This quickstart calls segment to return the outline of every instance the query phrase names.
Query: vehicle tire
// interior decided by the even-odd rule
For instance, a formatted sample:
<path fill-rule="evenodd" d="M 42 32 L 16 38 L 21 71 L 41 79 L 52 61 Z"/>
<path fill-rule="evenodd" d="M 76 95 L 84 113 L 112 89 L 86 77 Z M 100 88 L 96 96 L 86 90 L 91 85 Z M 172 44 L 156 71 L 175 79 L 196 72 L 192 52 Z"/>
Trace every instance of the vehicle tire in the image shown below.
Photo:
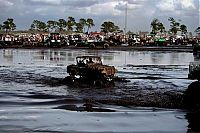
<path fill-rule="evenodd" d="M 95 48 L 95 44 L 93 42 L 91 45 L 90 43 L 90 48 Z"/>
<path fill-rule="evenodd" d="M 200 92 L 199 88 L 200 84 L 200 81 L 196 81 L 194 82 L 193 82 L 189 85 L 184 94 L 184 102 L 186 109 L 193 110 L 195 110 L 200 109 L 200 96 L 199 98 Z"/>
<path fill-rule="evenodd" d="M 103 48 L 108 48 L 109 46 L 108 42 L 107 44 L 106 42 L 103 46 Z"/>
<path fill-rule="evenodd" d="M 64 83 L 62 84 L 72 84 L 74 82 L 72 77 L 70 76 L 68 76 L 64 78 L 62 82 Z"/>
<path fill-rule="evenodd" d="M 26 46 L 29 44 L 26 40 L 24 43 L 23 41 L 23 45 Z"/>
<path fill-rule="evenodd" d="M 97 87 L 102 87 L 103 83 L 101 80 L 95 80 L 94 82 L 94 86 Z"/>

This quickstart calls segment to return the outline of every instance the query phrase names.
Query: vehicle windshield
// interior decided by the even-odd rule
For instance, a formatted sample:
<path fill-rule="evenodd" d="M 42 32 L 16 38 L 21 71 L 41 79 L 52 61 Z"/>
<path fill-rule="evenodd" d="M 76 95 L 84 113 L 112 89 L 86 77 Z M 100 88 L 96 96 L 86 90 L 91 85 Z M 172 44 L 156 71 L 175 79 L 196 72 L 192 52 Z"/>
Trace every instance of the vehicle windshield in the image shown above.
<path fill-rule="evenodd" d="M 99 57 L 95 57 L 86 56 L 82 57 L 78 57 L 76 58 L 77 62 L 77 64 L 84 64 L 93 63 L 98 64 L 102 64 L 101 58 Z"/>

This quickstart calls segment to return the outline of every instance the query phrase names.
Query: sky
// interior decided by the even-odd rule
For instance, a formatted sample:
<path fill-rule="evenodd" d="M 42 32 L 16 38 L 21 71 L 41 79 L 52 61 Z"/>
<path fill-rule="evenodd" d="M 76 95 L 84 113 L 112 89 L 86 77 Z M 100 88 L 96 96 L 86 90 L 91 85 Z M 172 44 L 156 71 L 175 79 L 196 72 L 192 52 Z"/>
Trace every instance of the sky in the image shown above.
<path fill-rule="evenodd" d="M 125 27 L 125 17 L 126 1 L 127 3 L 127 31 L 131 31 L 135 32 L 142 31 L 151 31 L 150 24 L 153 19 L 156 18 L 162 22 L 168 31 L 170 24 L 168 20 L 169 17 L 172 17 L 178 21 L 182 24 L 184 24 L 188 27 L 188 31 L 193 32 L 196 28 L 200 26 L 200 0 L 0 0 L 0 25 L 8 18 L 13 18 L 18 30 L 29 29 L 34 19 L 46 22 L 49 20 L 57 20 L 61 18 L 66 20 L 70 16 L 74 17 L 77 22 L 81 18 L 91 18 L 94 20 L 95 26 L 90 30 L 95 31 L 100 31 L 101 24 L 106 21 L 111 21 L 120 27 L 123 31 Z"/>

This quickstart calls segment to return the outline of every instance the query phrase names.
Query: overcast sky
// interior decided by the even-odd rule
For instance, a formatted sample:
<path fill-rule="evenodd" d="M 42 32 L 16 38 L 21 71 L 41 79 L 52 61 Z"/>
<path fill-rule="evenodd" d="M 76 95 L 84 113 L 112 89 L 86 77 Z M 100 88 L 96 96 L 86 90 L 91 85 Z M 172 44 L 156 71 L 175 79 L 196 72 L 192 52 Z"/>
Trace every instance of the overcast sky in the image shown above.
<path fill-rule="evenodd" d="M 105 21 L 112 21 L 122 29 L 124 29 L 125 21 L 125 0 L 5 0 L 0 0 L 0 21 L 1 25 L 8 17 L 14 18 L 14 22 L 16 23 L 18 29 L 26 29 L 30 28 L 30 26 L 34 19 L 40 20 L 46 22 L 49 20 L 57 20 L 61 18 L 66 20 L 68 16 L 74 17 L 77 21 L 81 18 L 92 18 L 96 26 L 91 29 L 94 31 L 99 31 L 101 24 Z M 193 32 L 200 24 L 200 12 L 199 8 L 200 4 L 199 0 L 126 0 L 128 3 L 128 10 L 127 31 L 130 30 L 135 32 L 138 31 L 150 31 L 150 24 L 153 19 L 156 18 L 163 22 L 168 31 L 170 25 L 167 18 L 172 17 L 177 20 L 181 20 L 180 24 L 185 24 L 188 28 L 188 30 Z"/>

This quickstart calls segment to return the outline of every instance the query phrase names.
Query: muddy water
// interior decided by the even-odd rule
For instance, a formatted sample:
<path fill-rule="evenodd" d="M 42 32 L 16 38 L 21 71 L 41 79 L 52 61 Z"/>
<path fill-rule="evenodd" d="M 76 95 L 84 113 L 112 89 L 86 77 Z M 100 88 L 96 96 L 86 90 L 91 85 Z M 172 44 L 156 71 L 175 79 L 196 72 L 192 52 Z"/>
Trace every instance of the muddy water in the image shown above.
<path fill-rule="evenodd" d="M 187 112 L 181 109 L 182 93 L 192 81 L 187 79 L 188 69 L 188 63 L 195 60 L 192 53 L 181 52 L 145 51 L 112 51 L 106 50 L 102 51 L 90 50 L 49 49 L 48 49 L 0 49 L 0 132 L 78 132 L 153 132 L 185 132 L 190 128 L 191 122 L 186 116 Z M 104 64 L 115 66 L 118 69 L 117 76 L 122 77 L 128 82 L 116 82 L 115 87 L 105 88 L 82 88 L 65 85 L 61 80 L 68 75 L 66 71 L 67 65 L 75 63 L 75 57 L 81 55 L 96 55 L 102 57 Z"/>

